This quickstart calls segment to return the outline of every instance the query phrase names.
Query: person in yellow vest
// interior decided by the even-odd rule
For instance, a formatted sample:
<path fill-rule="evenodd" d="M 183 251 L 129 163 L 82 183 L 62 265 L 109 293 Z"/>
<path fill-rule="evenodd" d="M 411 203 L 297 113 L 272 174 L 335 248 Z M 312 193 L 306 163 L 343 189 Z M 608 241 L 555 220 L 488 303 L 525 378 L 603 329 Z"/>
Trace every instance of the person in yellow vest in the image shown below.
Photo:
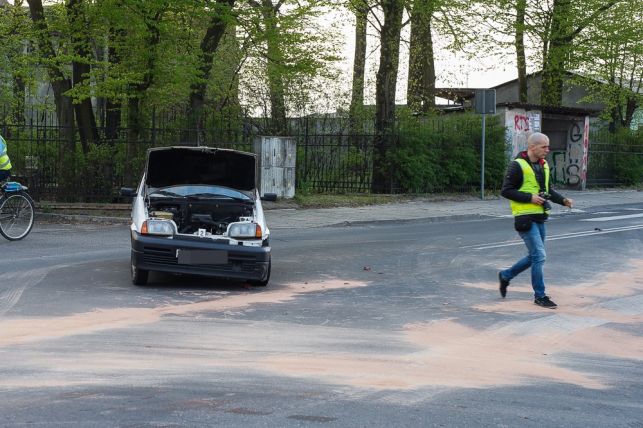
<path fill-rule="evenodd" d="M 511 280 L 523 271 L 531 267 L 531 282 L 534 293 L 534 303 L 542 307 L 554 309 L 558 306 L 546 295 L 543 271 L 544 264 L 546 259 L 545 244 L 546 231 L 545 225 L 551 206 L 549 201 L 572 208 L 574 200 L 564 197 L 553 189 L 550 182 L 550 170 L 545 158 L 549 151 L 549 138 L 543 133 L 533 133 L 528 137 L 527 150 L 519 153 L 509 165 L 504 179 L 501 193 L 503 197 L 509 199 L 516 230 L 525 243 L 529 253 L 509 268 L 498 273 L 500 294 L 504 298 Z"/>
<path fill-rule="evenodd" d="M 7 145 L 5 141 L 0 134 L 0 181 L 3 181 L 10 177 L 11 163 L 9 157 L 7 154 Z"/>

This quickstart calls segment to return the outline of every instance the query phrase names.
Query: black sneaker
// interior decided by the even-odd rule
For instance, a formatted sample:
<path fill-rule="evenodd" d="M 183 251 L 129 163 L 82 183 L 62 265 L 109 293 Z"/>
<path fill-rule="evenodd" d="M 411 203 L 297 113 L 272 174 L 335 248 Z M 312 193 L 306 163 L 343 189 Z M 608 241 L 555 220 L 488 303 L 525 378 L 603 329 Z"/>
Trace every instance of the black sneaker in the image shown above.
<path fill-rule="evenodd" d="M 507 290 L 508 285 L 509 287 L 510 281 L 506 280 L 502 277 L 502 276 L 500 272 L 498 273 L 499 285 L 499 289 L 500 293 L 503 298 L 506 296 Z"/>
<path fill-rule="evenodd" d="M 536 298 L 534 301 L 535 304 L 546 308 L 554 309 L 558 306 L 547 296 L 544 296 L 540 298 Z"/>

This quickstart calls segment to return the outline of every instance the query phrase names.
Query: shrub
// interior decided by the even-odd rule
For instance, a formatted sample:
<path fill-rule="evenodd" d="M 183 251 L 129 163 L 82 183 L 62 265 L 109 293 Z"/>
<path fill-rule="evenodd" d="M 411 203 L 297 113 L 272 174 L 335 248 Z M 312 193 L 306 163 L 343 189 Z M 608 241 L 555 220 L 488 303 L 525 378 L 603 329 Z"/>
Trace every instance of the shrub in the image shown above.
<path fill-rule="evenodd" d="M 628 129 L 620 129 L 614 134 L 615 139 L 614 146 L 616 153 L 613 157 L 614 165 L 615 178 L 623 184 L 628 185 L 634 185 L 643 182 L 643 132 L 634 132 Z"/>
<path fill-rule="evenodd" d="M 392 177 L 399 191 L 404 192 L 429 193 L 439 191 L 459 191 L 480 186 L 480 173 L 481 117 L 474 114 L 443 116 L 427 118 L 408 117 L 400 120 L 398 130 L 398 142 L 390 147 L 388 160 Z M 504 128 L 497 117 L 491 117 L 486 123 L 485 154 L 485 187 L 495 189 L 500 187 L 506 164 Z"/>
<path fill-rule="evenodd" d="M 612 133 L 605 129 L 600 129 L 592 134 L 590 145 L 588 174 L 592 180 L 606 180 L 624 185 L 635 185 L 643 182 L 643 132 L 621 128 Z"/>

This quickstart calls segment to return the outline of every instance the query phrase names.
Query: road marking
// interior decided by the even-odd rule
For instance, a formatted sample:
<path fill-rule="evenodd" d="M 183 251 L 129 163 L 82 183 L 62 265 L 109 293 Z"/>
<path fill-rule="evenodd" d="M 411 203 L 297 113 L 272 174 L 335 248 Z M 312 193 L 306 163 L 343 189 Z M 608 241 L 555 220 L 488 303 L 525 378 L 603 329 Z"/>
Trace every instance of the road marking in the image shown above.
<path fill-rule="evenodd" d="M 548 241 L 575 238 L 589 236 L 622 232 L 627 231 L 643 229 L 643 225 L 634 225 L 632 226 L 628 226 L 595 230 L 576 232 L 550 236 L 545 239 Z M 459 247 L 461 249 L 470 249 L 479 250 L 519 245 L 524 245 L 523 240 L 512 240 L 510 241 L 503 241 L 495 243 L 474 245 Z"/>
<path fill-rule="evenodd" d="M 643 211 L 643 208 L 623 208 L 623 210 L 632 211 Z"/>
<path fill-rule="evenodd" d="M 640 214 L 635 214 L 616 216 L 602 217 L 596 218 L 584 219 L 578 220 L 581 221 L 594 222 L 605 221 L 620 220 L 625 219 L 638 218 L 643 217 L 643 213 L 638 213 Z"/>
<path fill-rule="evenodd" d="M 586 213 L 586 211 L 579 209 L 573 208 L 575 209 L 559 211 L 548 214 L 552 218 L 564 217 L 572 213 Z M 511 214 L 485 214 L 486 217 L 501 218 L 512 218 L 515 217 Z M 605 212 L 605 214 L 612 213 L 617 213 L 615 212 Z"/>

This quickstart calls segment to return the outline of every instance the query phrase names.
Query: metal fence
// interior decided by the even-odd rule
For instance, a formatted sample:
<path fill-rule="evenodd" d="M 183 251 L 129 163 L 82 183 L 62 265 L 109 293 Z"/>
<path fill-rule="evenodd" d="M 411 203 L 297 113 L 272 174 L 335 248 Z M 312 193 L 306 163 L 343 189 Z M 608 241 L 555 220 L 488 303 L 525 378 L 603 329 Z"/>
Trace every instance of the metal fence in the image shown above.
<path fill-rule="evenodd" d="M 587 174 L 588 186 L 609 186 L 640 183 L 643 178 L 643 133 L 611 133 L 605 130 L 592 132 L 590 139 Z"/>
<path fill-rule="evenodd" d="M 119 130 L 119 138 L 105 140 L 101 143 L 90 146 L 88 151 L 84 152 L 76 137 L 71 141 L 65 137 L 66 133 L 57 126 L 16 126 L 0 125 L 0 131 L 8 143 L 14 179 L 25 183 L 36 200 L 79 202 L 114 202 L 118 200 L 118 188 L 123 187 L 135 187 L 142 174 L 147 148 L 174 145 L 190 145 L 180 139 L 190 130 L 155 129 L 151 128 L 143 131 L 149 138 L 133 141 L 127 139 L 128 129 Z M 218 141 L 209 141 L 209 145 L 247 151 L 251 151 L 252 145 L 250 141 Z M 100 129 L 100 134 L 106 130 Z"/>
<path fill-rule="evenodd" d="M 93 145 L 84 153 L 75 132 L 70 133 L 60 127 L 43 124 L 10 125 L 0 123 L 0 132 L 8 142 L 14 177 L 26 183 L 37 200 L 80 202 L 119 202 L 118 190 L 122 187 L 134 187 L 141 176 L 147 149 L 153 147 L 194 144 L 196 129 L 174 127 L 171 119 L 156 118 L 152 122 L 154 126 L 139 131 L 137 140 L 130 139 L 131 130 L 122 128 L 108 140 L 104 127 L 99 129 L 101 143 Z M 331 192 L 370 193 L 373 176 L 374 136 L 369 128 L 362 133 L 349 133 L 345 119 L 305 118 L 290 122 L 290 134 L 297 142 L 296 188 L 298 192 Z M 627 180 L 628 170 L 619 169 L 619 162 L 632 156 L 643 160 L 643 147 L 634 140 L 625 142 L 607 134 L 597 134 L 591 138 L 588 173 L 589 185 L 619 184 Z M 261 130 L 243 118 L 206 128 L 200 137 L 203 145 L 253 151 L 253 141 Z M 452 122 L 445 127 L 445 121 L 436 120 L 430 125 L 435 132 L 431 137 L 440 139 L 443 131 L 462 133 L 461 141 L 443 143 L 436 146 L 452 145 L 441 155 L 446 158 L 457 156 L 464 146 L 470 149 L 468 163 L 461 163 L 462 168 L 478 171 L 479 142 L 470 136 L 479 134 L 479 125 L 476 121 L 456 122 L 458 128 L 454 131 Z M 476 183 L 462 181 L 460 185 L 443 185 L 429 188 L 433 192 L 477 192 Z M 384 143 L 388 148 L 398 148 L 400 134 L 392 133 Z M 415 191 L 398 187 L 393 182 L 390 192 Z M 411 146 L 410 157 L 415 155 Z M 443 167 L 438 165 L 438 175 Z M 67 135 L 75 135 L 71 141 Z"/>
<path fill-rule="evenodd" d="M 117 202 L 119 187 L 135 187 L 143 171 L 147 148 L 177 145 L 195 145 L 185 136 L 197 131 L 187 129 L 150 128 L 143 131 L 146 138 L 135 141 L 128 140 L 129 129 L 118 130 L 118 137 L 92 146 L 84 153 L 77 138 L 71 141 L 65 137 L 66 133 L 58 127 L 41 125 L 35 126 L 0 125 L 0 132 L 8 142 L 13 177 L 29 186 L 30 192 L 36 200 L 79 202 Z M 372 151 L 373 137 L 369 135 L 319 134 L 307 134 L 304 127 L 299 134 L 293 135 L 297 142 L 297 155 L 296 182 L 298 190 L 317 192 L 369 192 L 372 173 Z M 252 152 L 255 134 L 248 132 L 225 136 L 213 131 L 208 131 L 203 145 L 233 149 Z M 99 134 L 105 133 L 105 129 L 100 129 Z"/>
<path fill-rule="evenodd" d="M 373 160 L 373 135 L 322 134 L 318 135 L 302 134 L 296 137 L 297 143 L 297 170 L 296 183 L 297 189 L 305 191 L 328 192 L 369 192 L 371 187 Z"/>

